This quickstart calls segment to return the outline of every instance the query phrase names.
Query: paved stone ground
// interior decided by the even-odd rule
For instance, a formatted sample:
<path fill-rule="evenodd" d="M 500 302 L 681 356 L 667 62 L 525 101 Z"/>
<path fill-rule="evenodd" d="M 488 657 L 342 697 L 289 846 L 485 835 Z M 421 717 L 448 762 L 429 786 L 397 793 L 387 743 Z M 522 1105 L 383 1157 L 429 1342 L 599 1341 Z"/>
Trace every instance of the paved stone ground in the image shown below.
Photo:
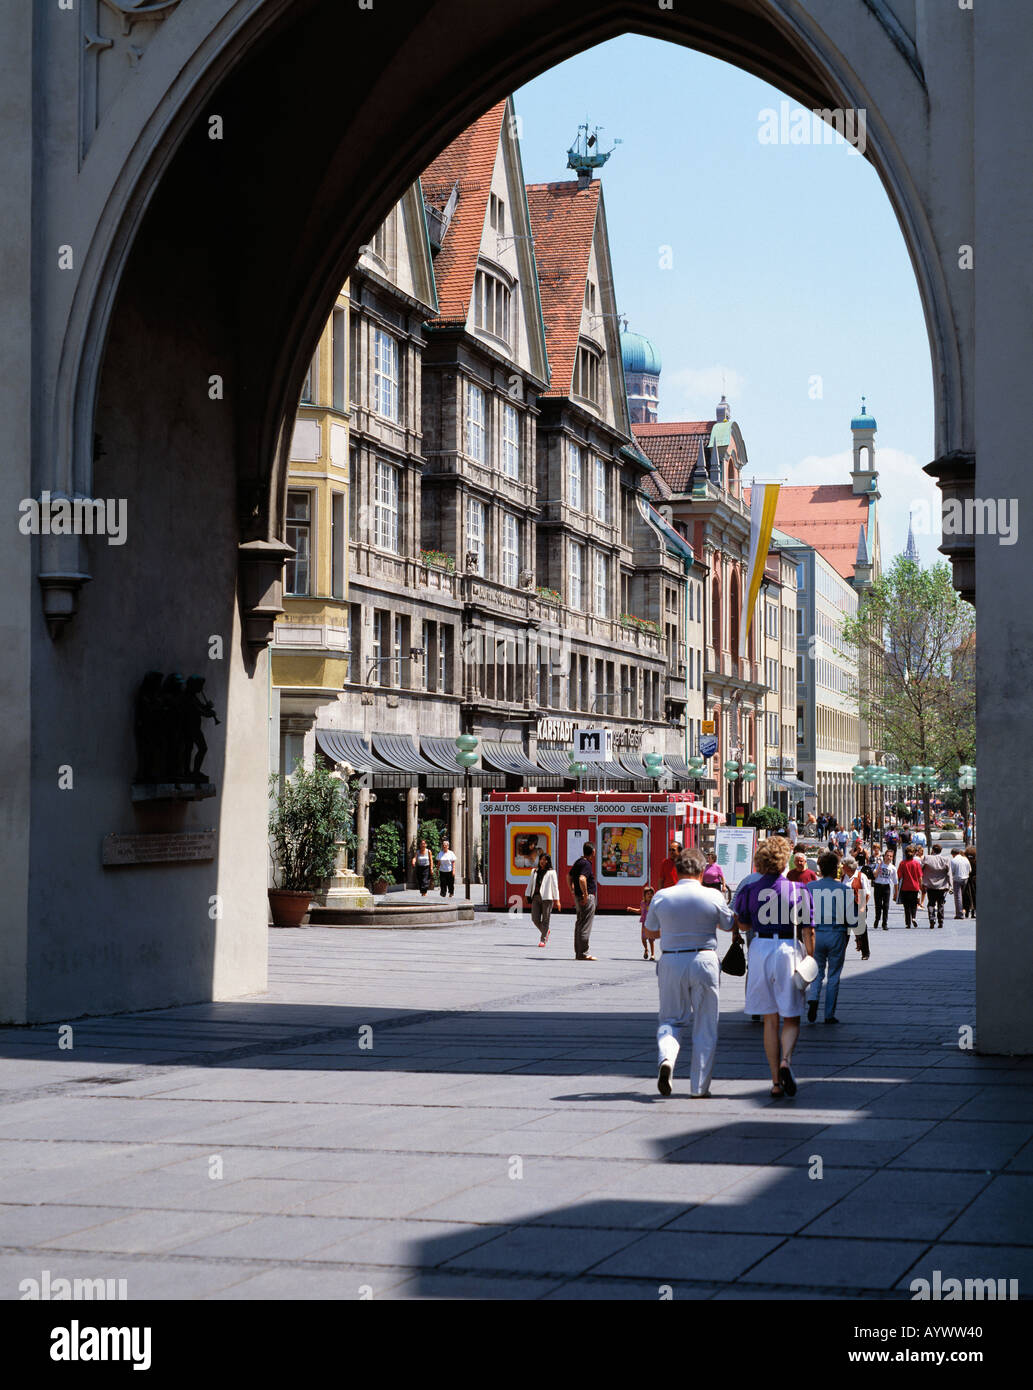
<path fill-rule="evenodd" d="M 59 1050 L 57 1027 L 0 1030 L 0 1296 L 17 1299 L 23 1278 L 126 1278 L 130 1298 L 444 1298 L 656 1300 L 662 1283 L 679 1299 L 905 1298 L 915 1276 L 1018 1278 L 1022 1294 L 1033 1288 L 1033 1062 L 976 1056 L 958 1043 L 973 1018 L 974 923 L 906 932 L 895 909 L 890 931 L 874 936 L 870 963 L 849 949 L 836 1026 L 806 1026 L 795 1060 L 800 1089 L 794 1101 L 771 1100 L 759 1028 L 742 1014 L 743 981 L 725 980 L 714 1099 L 691 1100 L 677 1074 L 671 1099 L 655 1091 L 655 971 L 641 959 L 636 917 L 600 917 L 593 935 L 596 964 L 572 961 L 572 918 L 560 917 L 544 952 L 527 918 L 481 915 L 472 926 L 449 930 L 271 932 L 271 991 L 257 998 L 76 1022 L 71 1050 Z"/>

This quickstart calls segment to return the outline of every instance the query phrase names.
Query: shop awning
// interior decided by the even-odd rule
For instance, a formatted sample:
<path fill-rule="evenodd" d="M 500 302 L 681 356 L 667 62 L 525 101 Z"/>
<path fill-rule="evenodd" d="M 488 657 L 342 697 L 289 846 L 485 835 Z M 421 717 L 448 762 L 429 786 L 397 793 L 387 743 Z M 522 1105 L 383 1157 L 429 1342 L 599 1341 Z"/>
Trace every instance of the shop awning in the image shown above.
<path fill-rule="evenodd" d="M 536 755 L 540 766 L 551 774 L 562 778 L 567 781 L 575 781 L 569 770 L 569 759 L 567 753 L 553 750 L 539 748 Z"/>
<path fill-rule="evenodd" d="M 421 751 L 425 759 L 441 770 L 436 777 L 428 779 L 431 785 L 459 786 L 463 783 L 464 771 L 455 761 L 456 747 L 454 738 L 423 736 L 420 741 Z M 480 789 L 505 788 L 498 776 L 481 768 L 475 768 L 470 771 L 471 786 Z"/>
<path fill-rule="evenodd" d="M 790 779 L 769 775 L 767 779 L 769 787 L 777 787 L 800 793 L 815 791 L 814 786 L 799 779 Z"/>
<path fill-rule="evenodd" d="M 362 734 L 356 732 L 317 728 L 315 732 L 318 747 L 336 764 L 347 764 L 360 774 L 391 773 L 393 768 L 382 762 L 371 752 Z"/>
<path fill-rule="evenodd" d="M 374 734 L 370 737 L 376 755 L 394 771 L 416 775 L 440 775 L 441 769 L 421 756 L 408 736 L 395 734 Z"/>
<path fill-rule="evenodd" d="M 557 774 L 551 772 L 528 759 L 519 744 L 509 741 L 485 739 L 482 745 L 482 757 L 486 764 L 501 773 L 519 778 L 540 788 L 553 787 L 559 779 Z"/>
<path fill-rule="evenodd" d="M 726 820 L 724 813 L 709 808 L 701 803 L 694 802 L 689 804 L 685 807 L 687 824 L 708 824 L 715 825 L 724 824 Z"/>
<path fill-rule="evenodd" d="M 650 775 L 641 759 L 631 754 L 618 754 L 618 764 L 635 780 L 643 781 L 651 785 L 656 781 L 654 777 Z"/>
<path fill-rule="evenodd" d="M 692 786 L 693 788 L 716 789 L 717 785 L 716 779 L 705 777 L 695 777 L 688 770 L 685 759 L 679 755 L 665 755 L 665 765 L 681 784 Z"/>

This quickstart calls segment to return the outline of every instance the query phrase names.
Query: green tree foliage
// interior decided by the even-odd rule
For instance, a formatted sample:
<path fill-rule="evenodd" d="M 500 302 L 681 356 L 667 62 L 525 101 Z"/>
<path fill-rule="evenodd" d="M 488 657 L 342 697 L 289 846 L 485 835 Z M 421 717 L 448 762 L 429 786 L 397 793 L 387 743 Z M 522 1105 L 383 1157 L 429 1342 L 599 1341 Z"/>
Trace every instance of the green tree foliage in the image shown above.
<path fill-rule="evenodd" d="M 787 818 L 785 812 L 774 806 L 766 805 L 753 812 L 747 817 L 746 824 L 770 833 L 778 831 L 787 827 Z"/>
<path fill-rule="evenodd" d="M 355 844 L 353 817 L 358 785 L 357 781 L 348 782 L 323 767 L 308 770 L 299 766 L 280 788 L 276 775 L 270 779 L 273 792 L 273 802 L 269 823 L 273 860 L 281 888 L 298 891 L 314 891 L 334 873 L 339 845 L 352 849 Z"/>
<path fill-rule="evenodd" d="M 366 861 L 366 872 L 368 879 L 374 883 L 382 879 L 391 885 L 396 882 L 396 873 L 402 854 L 402 834 L 397 824 L 393 822 L 385 822 L 375 828 L 371 835 L 369 848 Z"/>
<path fill-rule="evenodd" d="M 862 649 L 868 641 L 883 650 L 881 677 L 869 686 L 855 686 L 854 695 L 860 715 L 877 734 L 877 742 L 903 772 L 915 764 L 932 766 L 940 778 L 954 777 L 960 764 L 975 762 L 975 611 L 953 589 L 949 564 L 942 562 L 926 570 L 899 555 L 887 573 L 861 597 L 857 617 L 844 620 L 842 637 Z M 929 788 L 924 789 L 925 829 L 930 830 Z"/>

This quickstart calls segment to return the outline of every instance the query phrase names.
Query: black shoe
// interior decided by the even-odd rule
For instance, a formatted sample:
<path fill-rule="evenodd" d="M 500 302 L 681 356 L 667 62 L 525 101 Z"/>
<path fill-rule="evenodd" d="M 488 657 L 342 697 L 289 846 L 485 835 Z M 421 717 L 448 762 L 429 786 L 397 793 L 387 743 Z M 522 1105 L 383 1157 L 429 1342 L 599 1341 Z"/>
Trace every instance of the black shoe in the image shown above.
<path fill-rule="evenodd" d="M 824 1018 L 824 1022 L 826 1025 L 831 1024 L 837 1024 L 841 1021 L 836 1017 L 832 1016 Z"/>
<path fill-rule="evenodd" d="M 788 1065 L 781 1065 L 779 1072 L 779 1077 L 782 1088 L 786 1096 L 791 1097 L 795 1096 L 797 1089 L 796 1082 Z"/>
<path fill-rule="evenodd" d="M 818 1006 L 818 1000 L 808 1001 L 807 1012 L 808 1021 L 812 1023 L 816 1021 Z"/>
<path fill-rule="evenodd" d="M 664 1062 L 660 1064 L 658 1075 L 657 1087 L 660 1094 L 664 1096 L 669 1096 L 672 1092 L 671 1077 L 672 1079 L 673 1068 L 672 1064 L 668 1062 Z"/>

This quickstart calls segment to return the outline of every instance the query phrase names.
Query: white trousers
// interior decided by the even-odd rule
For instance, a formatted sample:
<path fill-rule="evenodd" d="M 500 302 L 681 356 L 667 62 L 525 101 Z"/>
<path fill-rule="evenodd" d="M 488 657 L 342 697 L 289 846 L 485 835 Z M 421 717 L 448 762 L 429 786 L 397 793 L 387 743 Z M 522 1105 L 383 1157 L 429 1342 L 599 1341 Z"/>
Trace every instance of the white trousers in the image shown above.
<path fill-rule="evenodd" d="M 715 1057 L 718 1033 L 720 967 L 718 953 L 714 949 L 690 953 L 663 953 L 657 964 L 659 995 L 659 1023 L 657 1034 L 659 1061 L 674 1064 L 679 1053 L 681 1034 L 692 1023 L 692 1055 L 690 1069 L 690 1091 L 693 1096 L 708 1091 Z"/>

